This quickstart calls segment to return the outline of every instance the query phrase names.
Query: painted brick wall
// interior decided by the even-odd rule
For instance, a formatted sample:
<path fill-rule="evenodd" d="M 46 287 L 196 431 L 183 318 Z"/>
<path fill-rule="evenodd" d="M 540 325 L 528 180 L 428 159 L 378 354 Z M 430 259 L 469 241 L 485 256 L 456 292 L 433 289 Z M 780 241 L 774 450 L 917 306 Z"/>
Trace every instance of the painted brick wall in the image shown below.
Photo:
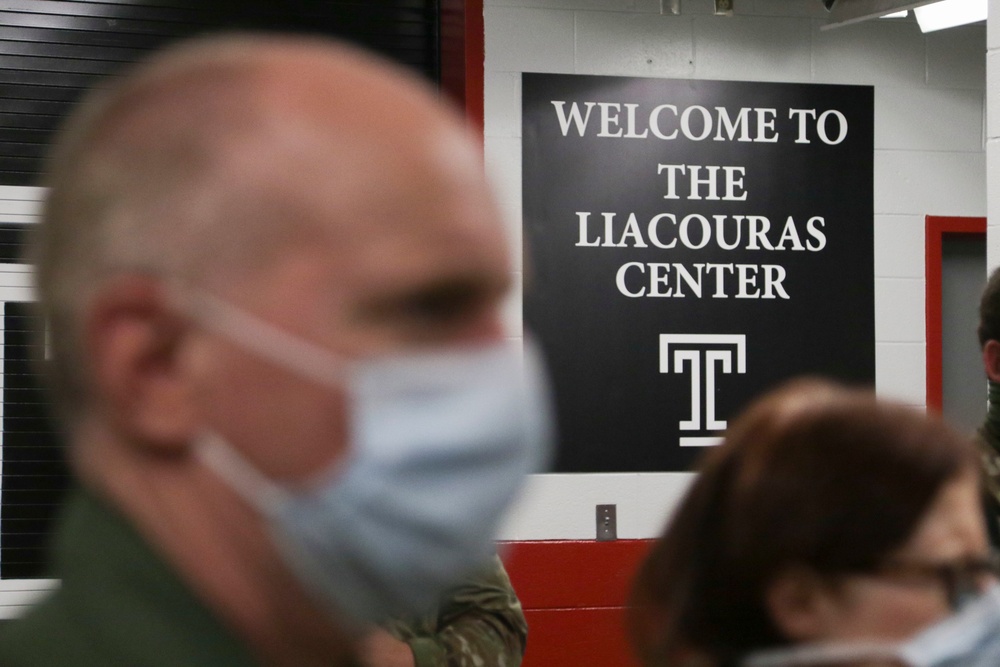
<path fill-rule="evenodd" d="M 988 20 L 987 43 L 988 49 L 986 58 L 987 80 L 987 170 L 986 174 L 988 210 L 987 243 L 987 266 L 992 269 L 1000 265 L 1000 0 L 989 0 L 988 15 L 995 18 Z"/>
<path fill-rule="evenodd" d="M 925 404 L 924 249 L 924 215 L 983 216 L 986 212 L 984 121 L 986 27 L 980 24 L 923 35 L 912 19 L 871 21 L 823 32 L 825 12 L 819 0 L 735 0 L 735 17 L 715 17 L 711 0 L 682 0 L 681 16 L 659 15 L 659 0 L 485 0 L 485 150 L 488 167 L 499 188 L 514 247 L 520 247 L 521 203 L 520 72 L 542 72 L 873 85 L 875 90 L 875 214 L 877 391 L 920 407 Z M 595 503 L 617 503 L 620 537 L 638 540 L 656 535 L 690 478 L 684 474 L 537 475 L 504 530 L 505 540 L 593 539 Z M 508 307 L 510 336 L 523 335 L 518 295 Z M 514 268 L 519 284 L 522 270 L 519 257 Z"/>
<path fill-rule="evenodd" d="M 485 153 L 507 214 L 513 247 L 521 247 L 520 72 L 542 72 L 873 85 L 875 90 L 875 191 L 876 379 L 878 392 L 921 407 L 925 404 L 924 215 L 983 216 L 986 212 L 986 169 L 984 103 L 986 88 L 986 29 L 980 25 L 923 36 L 912 20 L 872 22 L 821 32 L 825 12 L 818 0 L 736 0 L 736 17 L 713 17 L 711 0 L 682 0 L 682 16 L 660 16 L 658 0 L 485 0 Z M 572 541 L 594 539 L 594 505 L 608 503 L 618 504 L 619 537 L 634 541 L 655 537 L 690 481 L 690 474 L 536 475 L 505 528 L 504 539 L 519 541 L 508 564 L 533 626 L 525 667 L 559 667 L 580 664 L 632 665 L 621 627 L 621 607 L 558 595 L 558 590 L 587 591 L 608 567 L 627 579 L 637 559 L 624 562 L 605 553 L 606 543 Z M 1000 115 L 991 114 L 990 135 L 996 143 L 991 159 L 991 210 L 1000 203 Z M 515 295 L 508 307 L 510 336 L 523 335 L 519 297 Z M 994 96 L 1000 96 L 1000 64 L 990 69 Z M 1000 50 L 1000 28 L 991 23 L 991 46 Z M 520 285 L 522 266 L 518 257 L 514 269 Z M 532 576 L 556 567 L 560 575 Z M 994 15 L 1000 15 L 1000 0 L 991 0 Z M 993 233 L 991 246 L 1000 247 L 1000 235 Z M 989 265 L 1000 264 L 994 251 Z"/>
<path fill-rule="evenodd" d="M 634 667 L 636 663 L 629 645 L 625 614 L 625 608 L 635 570 L 653 543 L 649 540 L 618 540 L 601 542 L 585 541 L 530 541 L 505 545 L 501 552 L 507 569 L 524 608 L 529 627 L 529 636 L 523 667 L 575 667 L 595 665 L 603 667 Z"/>

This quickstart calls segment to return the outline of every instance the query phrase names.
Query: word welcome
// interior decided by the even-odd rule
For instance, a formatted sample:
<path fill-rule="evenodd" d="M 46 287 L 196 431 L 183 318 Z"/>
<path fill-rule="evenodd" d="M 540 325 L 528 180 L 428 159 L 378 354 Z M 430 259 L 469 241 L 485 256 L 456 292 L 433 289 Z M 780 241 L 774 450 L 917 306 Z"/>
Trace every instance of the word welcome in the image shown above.
<path fill-rule="evenodd" d="M 717 106 L 710 109 L 699 104 L 680 108 L 673 104 L 659 104 L 647 110 L 641 109 L 639 104 L 610 102 L 583 102 L 583 108 L 575 101 L 567 107 L 565 100 L 551 100 L 563 136 L 567 136 L 572 128 L 582 137 L 596 130 L 596 136 L 605 138 L 645 139 L 650 136 L 665 141 L 675 140 L 680 136 L 695 142 L 703 140 L 775 143 L 779 141 L 781 134 L 776 126 L 779 116 L 776 108 L 743 107 L 732 113 L 725 107 Z M 841 144 L 848 135 L 847 117 L 837 109 L 826 110 L 789 108 L 787 119 L 792 122 L 795 132 L 795 144 L 810 144 L 814 136 L 827 145 Z M 591 124 L 592 115 L 596 115 L 596 122 Z M 596 107 L 599 113 L 592 114 Z"/>

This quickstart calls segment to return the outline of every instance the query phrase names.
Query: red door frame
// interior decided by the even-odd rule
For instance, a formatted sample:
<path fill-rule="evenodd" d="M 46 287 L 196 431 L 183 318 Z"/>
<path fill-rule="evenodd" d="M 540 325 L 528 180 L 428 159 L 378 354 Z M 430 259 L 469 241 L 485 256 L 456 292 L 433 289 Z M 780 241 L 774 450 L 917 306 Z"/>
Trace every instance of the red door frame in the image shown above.
<path fill-rule="evenodd" d="M 929 410 L 941 413 L 943 400 L 942 323 L 942 248 L 944 235 L 982 235 L 986 233 L 986 217 L 925 216 L 925 276 L 926 280 L 925 297 L 926 355 L 926 403 Z"/>

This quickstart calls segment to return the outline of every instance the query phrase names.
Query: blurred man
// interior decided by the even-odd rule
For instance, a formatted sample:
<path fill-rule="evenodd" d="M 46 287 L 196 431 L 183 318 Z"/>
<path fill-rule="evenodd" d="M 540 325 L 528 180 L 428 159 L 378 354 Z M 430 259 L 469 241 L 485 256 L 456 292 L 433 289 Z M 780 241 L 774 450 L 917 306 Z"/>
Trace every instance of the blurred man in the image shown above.
<path fill-rule="evenodd" d="M 996 269 L 991 274 L 981 296 L 979 311 L 980 320 L 977 332 L 982 352 L 984 367 L 988 381 L 988 407 L 986 419 L 979 430 L 979 438 L 984 488 L 984 504 L 991 543 L 995 546 L 1000 546 L 1000 269 Z"/>
<path fill-rule="evenodd" d="M 51 380 L 71 435 L 69 455 L 81 487 L 70 500 L 57 539 L 55 561 L 62 583 L 58 592 L 0 635 L 1 665 L 350 665 L 386 618 L 429 613 L 445 588 L 490 564 L 493 532 L 525 473 L 537 468 L 549 437 L 537 361 L 529 346 L 522 354 L 503 341 L 499 307 L 509 285 L 509 264 L 499 217 L 484 181 L 477 151 L 459 118 L 440 107 L 433 93 L 388 65 L 326 41 L 235 37 L 191 43 L 162 54 L 83 106 L 58 138 L 49 176 L 50 192 L 35 250 L 40 303 L 50 328 Z"/>

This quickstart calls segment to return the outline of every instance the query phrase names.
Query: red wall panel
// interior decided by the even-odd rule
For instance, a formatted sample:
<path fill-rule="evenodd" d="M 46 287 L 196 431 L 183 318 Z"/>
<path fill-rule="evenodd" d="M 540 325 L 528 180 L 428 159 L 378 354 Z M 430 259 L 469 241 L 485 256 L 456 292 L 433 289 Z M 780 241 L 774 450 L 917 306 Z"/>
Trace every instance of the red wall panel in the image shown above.
<path fill-rule="evenodd" d="M 524 607 L 529 626 L 529 639 L 523 667 L 638 667 L 631 653 L 624 624 L 624 610 L 635 571 L 652 544 L 652 540 L 618 540 L 605 542 L 589 541 L 537 541 L 508 543 L 502 546 L 501 552 L 515 589 Z"/>
<path fill-rule="evenodd" d="M 526 610 L 526 615 L 529 627 L 529 638 L 523 667 L 638 667 L 638 663 L 631 655 L 624 624 L 624 608 L 618 607 L 591 609 L 546 609 Z"/>

